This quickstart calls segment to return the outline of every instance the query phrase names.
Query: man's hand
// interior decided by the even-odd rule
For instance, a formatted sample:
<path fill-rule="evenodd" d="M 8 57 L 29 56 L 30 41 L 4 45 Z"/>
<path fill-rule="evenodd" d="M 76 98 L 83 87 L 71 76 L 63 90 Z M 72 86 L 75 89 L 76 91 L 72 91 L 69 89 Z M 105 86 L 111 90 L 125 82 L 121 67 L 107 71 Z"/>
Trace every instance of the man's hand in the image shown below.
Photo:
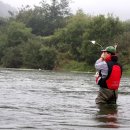
<path fill-rule="evenodd" d="M 105 58 L 105 56 L 103 52 L 101 55 L 102 60 L 106 59 Z"/>

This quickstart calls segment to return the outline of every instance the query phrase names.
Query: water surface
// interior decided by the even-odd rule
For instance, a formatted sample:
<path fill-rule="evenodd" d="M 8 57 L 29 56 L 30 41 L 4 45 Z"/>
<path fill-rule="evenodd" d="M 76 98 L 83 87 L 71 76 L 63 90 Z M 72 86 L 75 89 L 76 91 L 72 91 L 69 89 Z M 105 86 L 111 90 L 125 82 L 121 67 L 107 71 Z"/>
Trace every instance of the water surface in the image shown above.
<path fill-rule="evenodd" d="M 18 130 L 20 129 L 31 130 L 89 130 L 93 129 L 97 130 L 102 128 L 105 129 L 109 128 L 113 129 L 115 128 L 121 130 L 129 129 L 130 125 L 130 95 L 129 97 L 130 91 L 130 77 L 123 77 L 121 83 L 119 91 L 119 97 L 116 105 L 111 106 L 109 105 L 105 105 L 97 106 L 95 103 L 95 99 L 97 95 L 98 88 L 95 84 L 94 78 L 93 74 L 79 73 L 66 73 L 32 70 L 26 70 L 4 69 L 0 69 L 0 129 L 13 129 Z"/>

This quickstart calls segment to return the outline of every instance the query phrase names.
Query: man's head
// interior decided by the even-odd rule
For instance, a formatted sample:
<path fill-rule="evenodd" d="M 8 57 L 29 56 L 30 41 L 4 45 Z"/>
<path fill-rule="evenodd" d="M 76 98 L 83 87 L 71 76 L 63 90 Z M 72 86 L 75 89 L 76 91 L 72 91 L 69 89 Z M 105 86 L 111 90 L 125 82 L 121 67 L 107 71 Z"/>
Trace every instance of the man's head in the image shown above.
<path fill-rule="evenodd" d="M 102 49 L 102 52 L 106 52 L 112 54 L 110 55 L 115 55 L 116 51 L 115 47 L 111 46 L 106 47 L 103 51 Z"/>
<path fill-rule="evenodd" d="M 102 51 L 102 57 L 105 59 L 103 60 L 107 60 L 106 61 L 111 59 L 111 56 L 114 56 L 116 52 L 116 50 L 113 46 L 109 46 L 107 47 L 103 50 Z"/>

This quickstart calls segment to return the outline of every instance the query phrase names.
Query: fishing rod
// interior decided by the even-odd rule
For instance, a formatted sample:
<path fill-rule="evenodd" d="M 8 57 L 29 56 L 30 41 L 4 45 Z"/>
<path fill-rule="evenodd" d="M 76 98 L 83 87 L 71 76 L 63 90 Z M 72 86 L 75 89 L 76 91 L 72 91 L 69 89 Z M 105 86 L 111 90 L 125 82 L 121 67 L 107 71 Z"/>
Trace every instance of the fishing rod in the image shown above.
<path fill-rule="evenodd" d="M 101 47 L 102 50 L 103 48 L 103 46 L 95 41 L 96 40 L 89 40 L 93 45 L 97 45 Z M 117 50 L 118 43 L 115 43 L 114 48 Z"/>
<path fill-rule="evenodd" d="M 100 46 L 103 51 L 103 46 L 102 45 L 98 43 L 94 40 L 90 41 L 92 40 L 89 40 L 91 44 L 92 43 L 93 45 L 97 45 Z M 117 44 L 116 42 L 114 46 L 113 46 L 117 52 L 117 50 L 118 42 Z M 97 71 L 94 76 L 97 77 L 99 76 L 99 72 Z"/>
<path fill-rule="evenodd" d="M 88 40 L 94 45 L 97 45 L 101 47 L 102 50 L 103 48 L 103 46 L 102 45 L 98 43 L 94 40 L 90 41 L 92 40 Z"/>
<path fill-rule="evenodd" d="M 114 48 L 115 46 L 115 48 L 117 52 L 118 43 L 115 43 Z"/>

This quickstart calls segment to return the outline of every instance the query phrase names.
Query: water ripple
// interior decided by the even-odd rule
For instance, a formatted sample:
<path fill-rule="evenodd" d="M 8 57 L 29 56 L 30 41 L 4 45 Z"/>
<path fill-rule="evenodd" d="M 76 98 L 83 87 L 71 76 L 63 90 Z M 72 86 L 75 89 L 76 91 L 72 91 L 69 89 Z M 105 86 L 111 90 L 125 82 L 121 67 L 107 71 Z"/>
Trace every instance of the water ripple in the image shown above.
<path fill-rule="evenodd" d="M 95 99 L 97 95 L 98 88 L 95 84 L 94 78 L 93 74 L 77 73 L 65 73 L 46 71 L 28 70 L 6 69 L 0 69 L 0 115 L 0 125 L 1 123 L 0 129 L 25 129 L 34 130 L 36 129 L 41 130 L 45 129 L 50 130 L 80 130 L 93 129 L 98 130 L 102 128 L 104 129 L 111 128 L 118 128 L 119 130 L 130 127 L 130 96 L 129 98 L 130 90 L 130 83 L 128 77 L 123 77 L 120 87 L 119 92 L 118 105 L 114 107 L 108 106 L 97 106 L 95 103 Z"/>

